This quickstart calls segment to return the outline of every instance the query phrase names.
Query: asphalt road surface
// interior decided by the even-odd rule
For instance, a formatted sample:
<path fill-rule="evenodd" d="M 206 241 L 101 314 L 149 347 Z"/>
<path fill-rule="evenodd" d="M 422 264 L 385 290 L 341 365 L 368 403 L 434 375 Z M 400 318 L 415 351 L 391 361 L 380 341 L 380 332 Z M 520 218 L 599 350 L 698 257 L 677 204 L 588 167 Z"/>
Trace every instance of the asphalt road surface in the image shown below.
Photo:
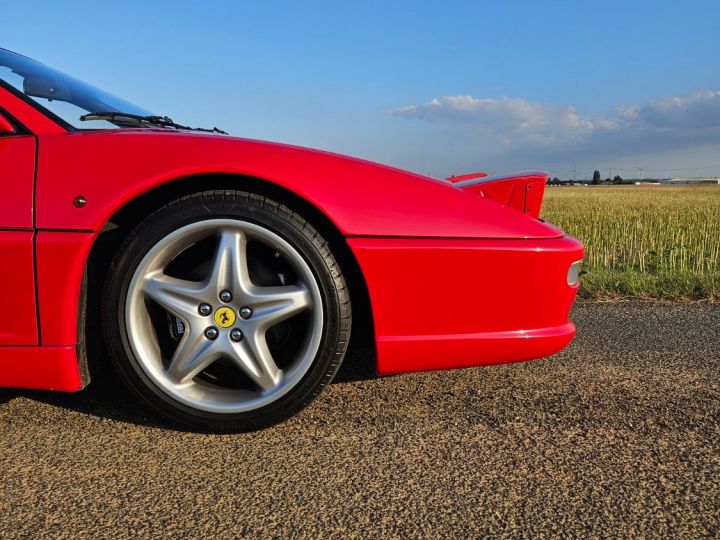
<path fill-rule="evenodd" d="M 203 435 L 173 431 L 157 424 L 107 377 L 75 396 L 0 389 L 0 538 L 72 537 L 76 538 L 121 537 L 371 537 L 584 536 L 717 537 L 720 533 L 720 305 L 631 303 L 605 304 L 583 303 L 574 310 L 580 336 L 568 350 L 547 360 L 498 367 L 375 378 L 368 367 L 369 353 L 356 353 L 347 360 L 337 382 L 301 415 L 271 430 L 243 435 Z"/>

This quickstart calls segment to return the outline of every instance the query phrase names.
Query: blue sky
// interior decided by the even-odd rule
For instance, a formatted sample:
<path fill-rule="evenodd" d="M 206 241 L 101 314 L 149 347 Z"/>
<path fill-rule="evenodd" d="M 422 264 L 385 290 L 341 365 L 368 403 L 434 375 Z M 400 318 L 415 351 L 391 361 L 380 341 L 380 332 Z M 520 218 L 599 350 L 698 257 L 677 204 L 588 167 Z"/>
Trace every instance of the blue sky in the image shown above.
<path fill-rule="evenodd" d="M 31 56 L 154 111 L 194 125 L 221 127 L 234 135 L 288 142 L 350 154 L 438 176 L 483 170 L 545 169 L 566 179 L 575 166 L 580 178 L 599 168 L 605 176 L 609 167 L 626 177 L 639 175 L 636 167 L 646 168 L 645 176 L 720 175 L 720 1 L 549 2 L 409 2 L 378 1 L 348 2 L 134 1 L 112 2 L 92 1 L 36 2 L 1 0 L 3 25 L 0 46 Z"/>

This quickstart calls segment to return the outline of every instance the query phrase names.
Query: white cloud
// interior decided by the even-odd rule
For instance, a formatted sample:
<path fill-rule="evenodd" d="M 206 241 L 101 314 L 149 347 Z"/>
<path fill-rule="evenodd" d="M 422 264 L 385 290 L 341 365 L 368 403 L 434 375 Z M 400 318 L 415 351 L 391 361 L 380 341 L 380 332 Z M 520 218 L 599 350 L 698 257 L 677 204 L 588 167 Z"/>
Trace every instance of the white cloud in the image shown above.
<path fill-rule="evenodd" d="M 672 97 L 659 99 L 638 110 L 638 118 L 647 124 L 661 128 L 684 129 L 710 128 L 720 126 L 720 91 L 702 90 L 684 97 Z"/>
<path fill-rule="evenodd" d="M 388 111 L 389 115 L 432 122 L 460 125 L 470 128 L 469 133 L 481 137 L 484 142 L 498 142 L 508 153 L 527 152 L 531 154 L 540 150 L 544 154 L 627 155 L 692 147 L 720 142 L 720 91 L 702 90 L 686 96 L 662 98 L 642 106 L 629 106 L 612 115 L 593 117 L 582 116 L 573 106 L 561 107 L 532 102 L 519 98 L 477 98 L 465 95 L 436 98 L 427 103 Z"/>
<path fill-rule="evenodd" d="M 518 143 L 544 145 L 585 136 L 592 131 L 594 127 L 592 122 L 579 116 L 572 106 L 562 109 L 517 98 L 475 98 L 471 96 L 449 96 L 434 99 L 423 105 L 406 107 L 389 112 L 388 114 L 408 118 L 416 118 L 436 122 L 454 122 L 472 125 L 489 136 L 499 138 L 505 146 L 513 146 Z"/>

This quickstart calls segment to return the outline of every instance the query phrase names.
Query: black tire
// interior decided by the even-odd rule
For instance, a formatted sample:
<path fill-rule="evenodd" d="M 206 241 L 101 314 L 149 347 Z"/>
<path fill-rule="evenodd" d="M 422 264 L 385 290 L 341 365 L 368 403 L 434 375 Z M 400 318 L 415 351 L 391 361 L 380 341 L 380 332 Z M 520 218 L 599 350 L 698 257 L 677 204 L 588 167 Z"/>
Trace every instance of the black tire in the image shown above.
<path fill-rule="evenodd" d="M 346 352 L 351 331 L 351 309 L 350 296 L 341 269 L 326 240 L 310 223 L 286 206 L 263 196 L 240 191 L 207 191 L 186 196 L 167 204 L 142 221 L 127 237 L 115 256 L 106 274 L 101 306 L 101 318 L 104 342 L 116 370 L 130 390 L 144 405 L 161 418 L 181 428 L 206 432 L 230 432 L 251 431 L 267 427 L 287 419 L 309 404 L 335 376 Z M 322 299 L 323 325 L 321 341 L 311 366 L 299 382 L 275 401 L 258 409 L 239 413 L 216 413 L 190 407 L 167 394 L 150 379 L 142 368 L 129 345 L 124 317 L 126 296 L 131 279 L 140 262 L 152 247 L 173 231 L 192 223 L 214 218 L 235 219 L 260 225 L 284 239 L 304 258 L 316 279 Z"/>

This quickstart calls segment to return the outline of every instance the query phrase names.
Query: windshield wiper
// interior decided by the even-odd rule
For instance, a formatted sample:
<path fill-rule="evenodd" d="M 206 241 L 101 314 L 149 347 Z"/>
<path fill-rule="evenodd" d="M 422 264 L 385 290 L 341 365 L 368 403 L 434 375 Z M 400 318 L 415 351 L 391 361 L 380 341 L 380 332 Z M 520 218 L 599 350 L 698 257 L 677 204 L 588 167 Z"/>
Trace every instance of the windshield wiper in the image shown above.
<path fill-rule="evenodd" d="M 119 124 L 143 126 L 152 126 L 185 130 L 200 131 L 228 135 L 228 133 L 215 127 L 211 129 L 203 128 L 194 128 L 176 123 L 170 118 L 166 116 L 160 116 L 150 115 L 146 116 L 127 113 L 104 111 L 99 112 L 91 112 L 80 117 L 80 121 L 105 120 Z"/>

